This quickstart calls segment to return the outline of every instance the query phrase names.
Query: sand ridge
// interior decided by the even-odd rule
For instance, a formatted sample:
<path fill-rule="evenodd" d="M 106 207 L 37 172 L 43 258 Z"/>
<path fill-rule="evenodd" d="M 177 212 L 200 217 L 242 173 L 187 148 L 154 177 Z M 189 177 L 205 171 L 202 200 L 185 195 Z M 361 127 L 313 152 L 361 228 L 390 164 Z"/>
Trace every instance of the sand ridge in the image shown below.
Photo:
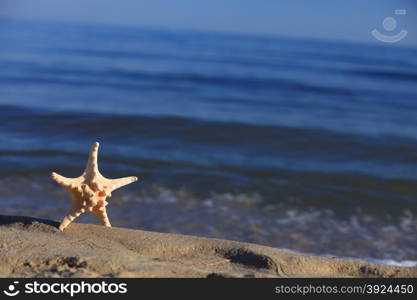
<path fill-rule="evenodd" d="M 59 223 L 55 221 L 25 217 L 0 215 L 0 277 L 417 277 L 417 267 L 401 267 L 335 258 L 327 258 L 302 254 L 254 244 L 217 239 L 146 231 L 75 223 L 62 232 L 58 230 Z"/>

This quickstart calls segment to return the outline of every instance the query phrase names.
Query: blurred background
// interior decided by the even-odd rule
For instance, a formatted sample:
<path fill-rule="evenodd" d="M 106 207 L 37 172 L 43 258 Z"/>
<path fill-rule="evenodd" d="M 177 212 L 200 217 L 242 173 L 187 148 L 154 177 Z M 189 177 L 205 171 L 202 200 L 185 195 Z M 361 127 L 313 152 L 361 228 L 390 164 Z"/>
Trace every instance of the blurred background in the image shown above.
<path fill-rule="evenodd" d="M 417 260 L 417 5 L 412 1 L 220 1 L 112 1 L 0 0 L 0 214 L 24 215 L 60 220 L 68 211 L 70 203 L 68 194 L 49 178 L 52 170 L 70 178 L 79 176 L 85 166 L 91 144 L 100 141 L 100 170 L 107 177 L 138 176 L 140 181 L 115 192 L 110 200 L 109 213 L 113 226 L 232 239 L 323 255 L 363 258 L 401 265 L 415 265 Z M 77 222 L 98 223 L 90 214 L 83 214 Z M 396 42 L 383 42 L 383 38 L 400 37 Z"/>

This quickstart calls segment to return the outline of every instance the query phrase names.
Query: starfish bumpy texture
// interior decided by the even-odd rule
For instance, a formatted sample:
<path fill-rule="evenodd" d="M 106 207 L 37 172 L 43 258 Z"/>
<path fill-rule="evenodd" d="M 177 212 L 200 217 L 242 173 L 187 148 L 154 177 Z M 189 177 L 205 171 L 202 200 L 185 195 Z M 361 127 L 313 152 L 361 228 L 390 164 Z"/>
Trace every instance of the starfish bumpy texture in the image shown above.
<path fill-rule="evenodd" d="M 106 207 L 108 203 L 106 200 L 107 197 L 111 197 L 111 192 L 121 187 L 136 181 L 139 179 L 133 176 L 115 179 L 108 179 L 101 175 L 98 169 L 98 163 L 97 163 L 99 143 L 97 142 L 93 144 L 91 149 L 88 162 L 85 171 L 80 177 L 74 178 L 67 178 L 54 172 L 52 174 L 52 179 L 69 191 L 71 195 L 72 203 L 72 207 L 69 214 L 64 218 L 59 227 L 60 230 L 62 231 L 76 218 L 85 211 L 91 211 L 101 222 L 103 226 L 111 227 L 107 214 Z"/>

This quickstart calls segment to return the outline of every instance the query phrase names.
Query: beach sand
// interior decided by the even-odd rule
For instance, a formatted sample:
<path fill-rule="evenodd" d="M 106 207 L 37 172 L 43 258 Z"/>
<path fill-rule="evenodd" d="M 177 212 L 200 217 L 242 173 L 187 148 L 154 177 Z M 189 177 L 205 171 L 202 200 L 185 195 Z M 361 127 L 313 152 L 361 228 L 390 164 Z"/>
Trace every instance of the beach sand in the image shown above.
<path fill-rule="evenodd" d="M 417 268 L 401 267 L 335 258 L 327 258 L 296 253 L 259 245 L 218 239 L 152 232 L 120 228 L 110 228 L 94 225 L 73 223 L 62 233 L 57 228 L 58 222 L 27 217 L 8 216 L 0 215 L 0 277 L 7 277 L 417 277 Z"/>

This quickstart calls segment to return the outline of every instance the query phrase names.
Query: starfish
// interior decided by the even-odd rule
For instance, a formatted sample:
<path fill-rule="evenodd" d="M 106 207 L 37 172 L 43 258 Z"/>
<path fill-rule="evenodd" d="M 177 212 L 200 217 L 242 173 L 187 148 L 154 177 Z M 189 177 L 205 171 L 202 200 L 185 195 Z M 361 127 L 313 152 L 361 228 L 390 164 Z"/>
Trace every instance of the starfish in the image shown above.
<path fill-rule="evenodd" d="M 101 175 L 98 169 L 98 163 L 97 163 L 99 143 L 97 142 L 92 146 L 86 168 L 82 175 L 76 178 L 68 178 L 60 175 L 54 172 L 52 174 L 52 179 L 69 191 L 71 195 L 72 207 L 69 214 L 65 216 L 59 227 L 59 230 L 63 231 L 73 220 L 86 211 L 91 211 L 101 222 L 103 226 L 111 227 L 106 208 L 108 204 L 106 198 L 111 196 L 112 191 L 138 180 L 138 178 L 133 176 L 115 179 L 108 179 Z"/>

